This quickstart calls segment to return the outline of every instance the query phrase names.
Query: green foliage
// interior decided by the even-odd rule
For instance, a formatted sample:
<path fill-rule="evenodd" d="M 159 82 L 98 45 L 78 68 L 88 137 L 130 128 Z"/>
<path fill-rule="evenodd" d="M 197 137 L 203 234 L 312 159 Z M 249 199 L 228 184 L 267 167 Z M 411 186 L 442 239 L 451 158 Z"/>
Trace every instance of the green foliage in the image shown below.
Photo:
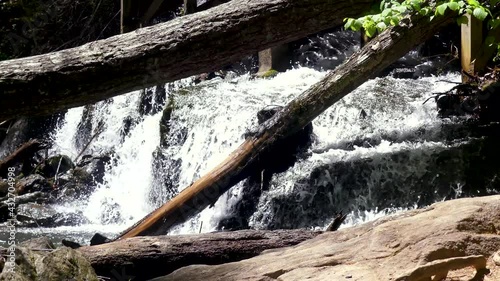
<path fill-rule="evenodd" d="M 441 16 L 448 12 L 453 12 L 457 14 L 457 24 L 467 24 L 467 19 L 466 14 L 472 15 L 481 21 L 488 20 L 488 26 L 492 29 L 497 28 L 500 24 L 500 13 L 492 14 L 491 10 L 499 4 L 500 0 L 476 1 L 478 0 L 450 0 L 440 1 L 412 0 L 397 1 L 393 0 L 382 0 L 380 4 L 379 9 L 376 13 L 356 19 L 352 18 L 346 18 L 344 28 L 356 31 L 363 29 L 368 37 L 373 37 L 377 32 L 381 32 L 391 26 L 397 26 L 404 17 L 412 13 L 417 13 L 423 16 L 428 16 L 431 21 L 437 16 Z"/>

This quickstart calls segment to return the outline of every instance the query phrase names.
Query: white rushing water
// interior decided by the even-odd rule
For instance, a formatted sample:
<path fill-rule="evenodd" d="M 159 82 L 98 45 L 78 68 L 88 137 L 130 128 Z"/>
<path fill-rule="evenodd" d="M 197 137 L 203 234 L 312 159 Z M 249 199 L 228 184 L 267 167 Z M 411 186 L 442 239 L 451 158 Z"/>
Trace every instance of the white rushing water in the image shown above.
<path fill-rule="evenodd" d="M 272 209 L 273 199 L 297 191 L 296 182 L 311 173 L 314 168 L 324 164 L 368 158 L 407 150 L 424 151 L 447 148 L 447 144 L 435 137 L 444 121 L 437 117 L 434 102 L 422 103 L 431 93 L 450 89 L 453 85 L 438 80 L 459 80 L 459 74 L 415 80 L 379 78 L 369 81 L 322 114 L 313 121 L 315 140 L 310 150 L 310 157 L 299 161 L 290 170 L 273 176 L 270 189 L 261 196 L 258 210 L 250 220 L 251 227 L 264 228 L 273 215 Z M 168 92 L 176 101 L 170 124 L 169 146 L 160 149 L 167 159 L 181 161 L 180 167 L 164 166 L 166 170 L 178 169 L 178 181 L 174 186 L 180 191 L 219 163 L 243 141 L 243 135 L 247 129 L 256 125 L 256 112 L 269 106 L 284 105 L 325 76 L 325 72 L 304 68 L 300 68 L 281 73 L 271 79 L 253 79 L 247 75 L 226 80 L 218 79 L 191 86 L 186 82 L 178 85 Z M 159 180 L 165 176 L 165 171 L 153 170 L 154 154 L 160 143 L 159 124 L 162 112 L 153 115 L 139 116 L 137 109 L 140 102 L 140 92 L 134 92 L 96 104 L 92 120 L 92 129 L 102 128 L 102 132 L 98 134 L 84 154 L 100 155 L 113 152 L 113 166 L 109 167 L 102 184 L 91 196 L 65 207 L 81 209 L 89 221 L 88 225 L 59 228 L 63 233 L 98 231 L 104 233 L 115 234 L 129 226 L 173 195 L 164 192 Z M 202 232 L 212 231 L 219 220 L 231 212 L 231 207 L 240 199 L 242 187 L 240 183 L 219 199 L 213 208 L 208 208 L 188 223 L 176 229 L 176 233 L 197 232 L 203 222 Z M 74 144 L 78 134 L 78 124 L 84 113 L 81 107 L 69 111 L 64 122 L 54 135 L 55 144 L 52 153 L 64 153 L 74 158 L 82 151 Z M 386 214 L 388 210 L 369 209 L 351 213 L 346 224 L 351 225 Z M 356 146 L 346 150 L 344 144 L 360 138 L 379 140 L 372 145 Z M 356 201 L 359 206 L 370 206 L 371 195 L 362 193 Z M 129 133 L 122 135 L 124 121 L 128 118 L 135 121 Z M 367 189 L 375 189 L 378 183 L 376 173 L 372 173 Z M 424 131 L 417 142 L 411 138 L 419 131 Z M 304 189 L 297 194 L 307 199 L 308 191 Z M 426 167 L 424 163 L 410 173 L 417 173 Z M 336 186 L 332 194 L 342 193 L 342 187 Z M 360 118 L 363 110 L 367 118 Z M 393 167 L 395 174 L 399 167 Z M 392 211 L 401 210 L 395 206 Z M 184 142 L 175 140 L 186 138 Z"/>

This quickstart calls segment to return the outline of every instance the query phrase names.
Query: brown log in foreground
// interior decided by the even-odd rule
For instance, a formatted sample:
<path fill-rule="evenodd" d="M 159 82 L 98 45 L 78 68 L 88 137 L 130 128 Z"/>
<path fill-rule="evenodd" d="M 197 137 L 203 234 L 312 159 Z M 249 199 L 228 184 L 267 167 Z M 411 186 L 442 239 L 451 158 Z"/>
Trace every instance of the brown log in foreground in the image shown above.
<path fill-rule="evenodd" d="M 260 155 L 269 151 L 276 142 L 300 130 L 325 110 L 355 89 L 375 74 L 382 70 L 404 55 L 417 45 L 423 42 L 434 34 L 442 27 L 452 21 L 452 15 L 447 15 L 434 18 L 430 23 L 429 18 L 418 17 L 411 19 L 405 19 L 401 26 L 388 29 L 371 41 L 335 70 L 310 88 L 267 121 L 259 126 L 255 134 L 247 139 L 222 163 L 209 172 L 168 202 L 148 215 L 129 229 L 125 230 L 117 239 L 145 235 L 157 235 L 166 233 L 171 226 L 185 221 L 214 202 L 233 185 L 243 179 L 247 174 L 252 165 L 258 161 Z"/>
<path fill-rule="evenodd" d="M 86 246 L 78 249 L 88 258 L 98 275 L 113 277 L 113 270 L 120 275 L 124 272 L 130 276 L 135 276 L 134 280 L 145 280 L 159 276 L 165 275 L 181 267 L 193 264 L 219 264 L 237 261 L 255 256 L 267 249 L 279 248 L 298 244 L 304 241 L 315 237 L 322 233 L 303 230 L 277 230 L 273 231 L 243 230 L 243 231 L 211 233 L 190 235 L 143 237 L 136 237 L 95 246 Z"/>
<path fill-rule="evenodd" d="M 0 121 L 22 115 L 47 115 L 69 108 L 97 102 L 114 96 L 198 74 L 217 70 L 246 56 L 267 48 L 298 39 L 319 31 L 340 25 L 345 17 L 359 16 L 363 12 L 369 10 L 374 0 L 234 0 L 209 10 L 177 18 L 171 21 L 87 44 L 74 48 L 37 56 L 0 62 Z"/>

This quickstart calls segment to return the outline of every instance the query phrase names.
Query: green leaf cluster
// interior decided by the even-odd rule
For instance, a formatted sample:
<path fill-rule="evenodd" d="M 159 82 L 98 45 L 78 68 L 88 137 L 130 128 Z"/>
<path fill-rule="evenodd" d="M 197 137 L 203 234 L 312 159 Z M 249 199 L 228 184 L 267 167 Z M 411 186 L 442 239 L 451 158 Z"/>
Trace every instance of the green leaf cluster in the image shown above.
<path fill-rule="evenodd" d="M 418 13 L 421 15 L 428 16 L 431 21 L 437 16 L 441 16 L 448 12 L 448 10 L 457 14 L 457 24 L 467 24 L 467 14 L 472 15 L 481 21 L 488 20 L 488 26 L 493 29 L 500 26 L 500 15 L 496 14 L 492 14 L 491 10 L 499 5 L 500 0 L 479 1 L 477 0 L 448 0 L 440 1 L 412 0 L 397 1 L 393 0 L 382 0 L 380 4 L 379 9 L 376 13 L 358 18 L 346 18 L 344 26 L 346 30 L 351 30 L 358 31 L 363 29 L 367 36 L 372 37 L 378 32 L 381 32 L 391 26 L 397 26 L 400 22 L 402 18 L 411 13 Z"/>

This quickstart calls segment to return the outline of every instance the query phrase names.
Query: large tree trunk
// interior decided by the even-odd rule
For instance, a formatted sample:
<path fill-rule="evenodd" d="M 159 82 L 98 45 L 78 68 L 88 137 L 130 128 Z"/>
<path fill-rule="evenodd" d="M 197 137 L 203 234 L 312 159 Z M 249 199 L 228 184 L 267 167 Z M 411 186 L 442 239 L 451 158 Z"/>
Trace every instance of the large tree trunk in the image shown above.
<path fill-rule="evenodd" d="M 0 62 L 0 121 L 22 115 L 42 115 L 103 100 L 120 94 L 218 69 L 245 56 L 267 48 L 304 37 L 310 34 L 332 27 L 340 25 L 345 17 L 357 16 L 371 7 L 372 0 L 234 0 L 210 10 L 178 18 L 171 21 L 87 44 L 79 47 L 32 57 Z"/>
<path fill-rule="evenodd" d="M 87 257 L 98 275 L 113 277 L 113 270 L 119 274 L 125 273 L 130 276 L 137 276 L 132 280 L 143 280 L 168 274 L 181 267 L 193 264 L 219 264 L 237 261 L 255 256 L 267 249 L 280 248 L 294 245 L 317 236 L 322 233 L 303 230 L 288 230 L 266 231 L 246 230 L 242 231 L 211 233 L 195 235 L 163 236 L 149 237 L 136 237 L 101 245 L 82 247 L 78 249 Z"/>
<path fill-rule="evenodd" d="M 325 110 L 375 74 L 387 67 L 410 50 L 434 34 L 442 27 L 452 21 L 452 15 L 436 17 L 431 23 L 428 18 L 417 17 L 412 20 L 405 19 L 402 26 L 395 27 L 387 30 L 371 41 L 340 66 L 289 104 L 270 119 L 258 127 L 253 136 L 247 138 L 225 161 L 192 184 L 171 200 L 122 233 L 117 239 L 145 235 L 157 235 L 166 233 L 171 226 L 185 221 L 214 202 L 233 185 L 246 177 L 253 164 L 257 163 L 260 156 L 270 150 L 277 141 L 293 134 L 304 127 Z"/>

